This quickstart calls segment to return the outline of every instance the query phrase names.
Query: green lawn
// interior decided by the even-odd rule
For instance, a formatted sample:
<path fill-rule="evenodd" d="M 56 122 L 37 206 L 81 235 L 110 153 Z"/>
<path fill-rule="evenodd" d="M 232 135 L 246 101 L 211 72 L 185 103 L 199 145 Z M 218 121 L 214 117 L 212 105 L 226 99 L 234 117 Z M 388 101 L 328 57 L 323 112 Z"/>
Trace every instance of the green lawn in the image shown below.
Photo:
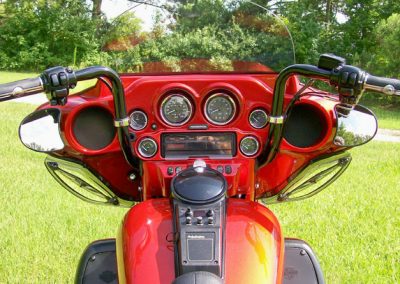
<path fill-rule="evenodd" d="M 26 114 L 33 110 L 33 106 L 8 102 L 0 104 L 2 119 L 0 123 L 0 205 L 2 209 L 0 224 L 0 278 L 2 283 L 72 283 L 78 261 L 82 251 L 89 242 L 101 238 L 114 237 L 122 217 L 127 209 L 111 208 L 87 204 L 68 193 L 53 180 L 43 166 L 44 155 L 30 151 L 23 147 L 19 141 L 17 131 L 19 123 Z M 286 236 L 304 239 L 314 248 L 321 262 L 328 283 L 398 283 L 400 279 L 400 206 L 400 144 L 374 142 L 352 150 L 354 160 L 345 175 L 332 186 L 313 198 L 305 201 L 270 206 L 280 219 Z"/>

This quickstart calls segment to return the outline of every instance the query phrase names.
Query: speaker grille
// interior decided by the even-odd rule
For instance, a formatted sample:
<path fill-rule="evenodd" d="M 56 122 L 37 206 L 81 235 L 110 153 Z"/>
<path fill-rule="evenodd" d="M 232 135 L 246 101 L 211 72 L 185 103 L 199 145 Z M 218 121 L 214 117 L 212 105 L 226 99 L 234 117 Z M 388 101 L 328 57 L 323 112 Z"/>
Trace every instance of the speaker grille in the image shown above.
<path fill-rule="evenodd" d="M 293 108 L 285 124 L 284 129 L 284 137 L 288 143 L 296 147 L 303 148 L 307 148 L 316 145 L 322 141 L 326 134 L 327 128 L 327 123 L 325 118 L 321 110 L 316 107 L 312 105 L 306 104 L 296 104 Z"/>
<path fill-rule="evenodd" d="M 105 109 L 100 107 L 90 107 L 82 110 L 78 113 L 74 121 L 73 126 L 73 133 L 75 138 L 79 144 L 86 148 L 90 150 L 99 150 L 104 148 L 110 144 L 113 140 L 116 134 L 116 130 L 114 126 L 113 117 L 111 113 Z"/>

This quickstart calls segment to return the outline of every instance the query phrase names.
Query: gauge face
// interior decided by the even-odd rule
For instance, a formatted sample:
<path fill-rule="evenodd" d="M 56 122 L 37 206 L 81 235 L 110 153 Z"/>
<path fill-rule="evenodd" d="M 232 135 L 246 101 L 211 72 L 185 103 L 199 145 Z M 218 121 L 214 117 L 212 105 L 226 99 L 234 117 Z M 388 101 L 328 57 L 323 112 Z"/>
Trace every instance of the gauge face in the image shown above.
<path fill-rule="evenodd" d="M 266 112 L 264 110 L 260 109 L 255 109 L 257 110 L 252 111 L 249 117 L 249 121 L 252 127 L 259 129 L 260 129 L 266 126 L 268 122 L 268 116 Z"/>
<path fill-rule="evenodd" d="M 179 126 L 184 124 L 190 119 L 192 112 L 192 106 L 189 100 L 184 96 L 180 94 L 172 94 L 167 97 L 163 100 L 161 107 L 161 116 L 166 123 L 175 126 Z"/>
<path fill-rule="evenodd" d="M 129 121 L 130 125 L 131 128 L 135 130 L 140 130 L 144 129 L 147 125 L 148 121 L 147 117 L 145 113 L 139 110 L 136 110 L 131 113 Z"/>
<path fill-rule="evenodd" d="M 247 136 L 243 138 L 240 143 L 240 149 L 243 154 L 247 156 L 252 156 L 257 153 L 259 148 L 259 144 L 256 138 L 251 136 Z"/>
<path fill-rule="evenodd" d="M 218 125 L 224 125 L 230 122 L 234 117 L 236 109 L 236 105 L 232 98 L 228 95 L 221 93 L 217 93 L 208 98 L 205 105 L 205 115 L 208 120 L 212 123 Z"/>
<path fill-rule="evenodd" d="M 153 139 L 149 138 L 144 138 L 143 141 L 142 139 L 138 145 L 138 151 L 143 157 L 148 158 L 149 158 L 155 155 L 158 149 L 157 144 Z"/>

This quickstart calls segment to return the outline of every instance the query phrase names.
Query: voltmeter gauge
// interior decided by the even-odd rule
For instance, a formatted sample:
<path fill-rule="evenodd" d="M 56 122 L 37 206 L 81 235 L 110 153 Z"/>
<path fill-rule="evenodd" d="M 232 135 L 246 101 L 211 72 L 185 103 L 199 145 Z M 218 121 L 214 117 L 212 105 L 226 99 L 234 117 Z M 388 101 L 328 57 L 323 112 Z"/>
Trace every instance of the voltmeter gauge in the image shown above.
<path fill-rule="evenodd" d="M 246 156 L 251 156 L 255 155 L 258 152 L 259 148 L 259 144 L 258 140 L 254 137 L 252 136 L 247 136 L 243 138 L 240 143 L 240 151 Z"/>
<path fill-rule="evenodd" d="M 143 157 L 148 158 L 152 157 L 156 154 L 158 147 L 156 141 L 151 138 L 145 138 L 141 140 L 138 145 L 138 151 Z"/>
<path fill-rule="evenodd" d="M 255 129 L 260 129 L 266 126 L 268 122 L 268 118 L 269 120 L 267 113 L 262 109 L 256 109 L 252 111 L 249 117 L 249 121 L 252 127 L 257 128 Z"/>
<path fill-rule="evenodd" d="M 133 129 L 138 131 L 143 129 L 147 126 L 148 120 L 146 115 L 143 111 L 137 110 L 136 110 L 132 112 L 129 118 L 130 127 Z"/>

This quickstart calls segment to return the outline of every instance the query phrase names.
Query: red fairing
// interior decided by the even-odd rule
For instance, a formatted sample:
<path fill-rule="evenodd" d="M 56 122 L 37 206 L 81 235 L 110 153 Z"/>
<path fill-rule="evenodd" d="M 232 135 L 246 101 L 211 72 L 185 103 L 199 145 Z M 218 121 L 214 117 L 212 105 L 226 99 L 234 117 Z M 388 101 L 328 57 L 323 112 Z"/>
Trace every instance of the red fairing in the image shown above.
<path fill-rule="evenodd" d="M 129 130 L 136 136 L 132 143 L 134 154 L 142 160 L 142 178 L 138 177 L 134 180 L 128 179 L 133 170 L 123 158 L 116 135 L 110 144 L 104 148 L 96 150 L 86 148 L 79 144 L 74 134 L 73 126 L 76 118 L 83 110 L 93 107 L 101 108 L 114 115 L 113 99 L 109 88 L 101 81 L 93 88 L 70 97 L 67 104 L 60 108 L 62 112 L 62 134 L 66 147 L 59 155 L 81 161 L 93 172 L 101 177 L 117 195 L 125 199 L 138 201 L 170 196 L 169 184 L 177 169 L 182 170 L 192 165 L 196 158 L 174 160 L 163 158 L 161 151 L 161 136 L 166 133 L 186 133 L 194 131 L 187 128 L 191 125 L 201 125 L 206 126 L 202 133 L 215 132 L 233 133 L 236 137 L 236 154 L 230 159 L 212 159 L 208 157 L 199 157 L 214 169 L 222 169 L 228 183 L 228 197 L 244 197 L 249 200 L 276 195 L 287 183 L 288 179 L 297 173 L 313 159 L 322 154 L 336 151 L 337 147 L 333 146 L 332 139 L 335 132 L 335 119 L 333 110 L 337 101 L 325 97 L 320 92 L 318 96 L 303 96 L 298 103 L 311 106 L 319 113 L 325 133 L 317 143 L 309 147 L 300 148 L 290 144 L 284 139 L 275 160 L 267 166 L 259 167 L 256 160 L 266 143 L 269 131 L 269 125 L 261 129 L 254 129 L 249 122 L 249 115 L 255 109 L 261 108 L 270 114 L 272 99 L 272 92 L 277 74 L 178 74 L 172 75 L 122 75 L 128 114 L 137 109 L 146 113 L 148 120 L 147 126 L 140 131 Z M 180 126 L 170 126 L 160 116 L 161 103 L 170 91 L 182 91 L 193 106 L 193 112 L 188 122 Z M 228 92 L 237 105 L 237 112 L 232 121 L 223 126 L 215 125 L 208 121 L 204 114 L 205 101 L 215 91 Z M 251 157 L 243 155 L 238 146 L 242 138 L 248 135 L 255 137 L 260 145 L 260 150 Z M 157 142 L 158 152 L 151 158 L 142 157 L 137 149 L 140 141 L 150 136 Z M 297 79 L 293 77 L 288 81 L 285 105 L 301 87 Z M 173 167 L 173 175 L 167 170 Z M 230 171 L 225 171 L 226 166 L 230 167 Z M 309 89 L 310 94 L 317 91 Z M 299 130 L 307 132 L 308 128 Z"/>
<path fill-rule="evenodd" d="M 278 221 L 270 210 L 258 203 L 244 200 L 228 199 L 227 204 L 227 213 L 225 257 L 225 275 L 226 283 L 233 284 L 238 283 L 281 283 L 282 277 L 284 254 L 284 241 Z M 172 210 L 170 200 L 166 199 L 153 199 L 141 203 L 132 208 L 127 214 L 124 220 L 122 229 L 123 257 L 125 265 L 126 283 L 170 283 L 175 279 Z"/>

